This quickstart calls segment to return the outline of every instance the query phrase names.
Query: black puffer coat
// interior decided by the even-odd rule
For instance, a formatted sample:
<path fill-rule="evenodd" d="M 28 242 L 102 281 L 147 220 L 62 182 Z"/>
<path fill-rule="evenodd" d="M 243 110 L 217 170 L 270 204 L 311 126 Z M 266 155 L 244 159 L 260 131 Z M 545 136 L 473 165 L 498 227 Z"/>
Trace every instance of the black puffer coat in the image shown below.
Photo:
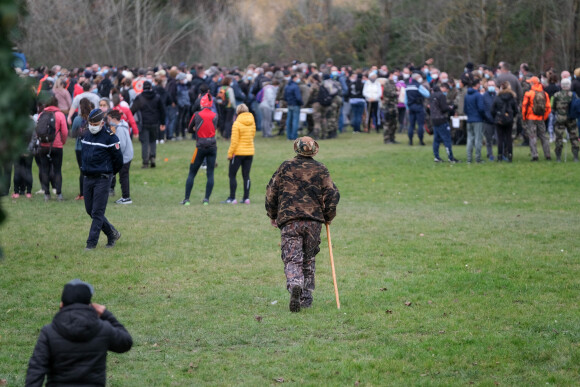
<path fill-rule="evenodd" d="M 106 364 L 107 350 L 119 353 L 128 351 L 132 346 L 132 338 L 122 324 L 107 310 L 99 317 L 96 311 L 90 305 L 80 304 L 72 304 L 61 309 L 55 316 L 52 323 L 43 327 L 29 363 L 25 386 L 42 386 L 46 375 L 47 379 L 47 386 L 73 385 L 78 386 L 106 386 Z"/>

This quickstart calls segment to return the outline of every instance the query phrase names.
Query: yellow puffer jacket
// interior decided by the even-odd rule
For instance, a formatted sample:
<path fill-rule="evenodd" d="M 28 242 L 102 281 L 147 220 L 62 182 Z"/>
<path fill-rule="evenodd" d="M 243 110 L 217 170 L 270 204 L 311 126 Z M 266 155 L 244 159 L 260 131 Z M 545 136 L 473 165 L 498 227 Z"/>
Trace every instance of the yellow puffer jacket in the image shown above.
<path fill-rule="evenodd" d="M 255 122 L 252 113 L 246 112 L 239 115 L 233 125 L 230 146 L 228 152 L 228 158 L 232 158 L 234 156 L 245 156 L 254 155 L 255 150 L 254 147 L 254 139 L 256 131 Z"/>

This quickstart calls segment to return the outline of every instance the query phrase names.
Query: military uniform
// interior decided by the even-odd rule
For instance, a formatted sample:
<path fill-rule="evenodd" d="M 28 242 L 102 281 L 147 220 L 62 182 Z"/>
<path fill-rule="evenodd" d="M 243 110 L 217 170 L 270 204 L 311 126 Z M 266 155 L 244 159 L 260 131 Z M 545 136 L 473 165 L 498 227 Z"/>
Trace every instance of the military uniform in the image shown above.
<path fill-rule="evenodd" d="M 273 175 L 266 188 L 265 208 L 268 216 L 281 230 L 281 255 L 287 280 L 286 287 L 291 294 L 290 311 L 297 312 L 301 307 L 309 307 L 312 302 L 312 292 L 315 287 L 315 257 L 319 250 L 322 223 L 330 223 L 336 215 L 336 208 L 340 198 L 339 192 L 331 178 L 328 169 L 321 163 L 311 158 L 318 152 L 318 144 L 311 137 L 301 137 L 295 141 L 294 146 L 297 157 L 282 163 Z"/>
<path fill-rule="evenodd" d="M 567 131 L 568 131 L 575 161 L 579 160 L 578 159 L 579 144 L 578 139 L 579 135 L 577 125 L 575 119 L 570 119 L 568 116 L 569 107 L 573 97 L 572 92 L 570 91 L 561 90 L 553 95 L 553 107 L 555 114 L 555 121 L 556 121 L 554 129 L 556 136 L 556 145 L 555 150 L 558 162 L 560 161 L 563 147 L 563 139 Z"/>
<path fill-rule="evenodd" d="M 285 88 L 288 82 L 284 79 L 282 79 L 279 85 L 277 94 L 276 99 L 279 103 L 279 107 L 282 108 L 286 108 L 288 107 L 286 102 L 284 98 L 284 94 Z M 279 124 L 279 130 L 278 135 L 282 135 L 285 132 L 287 116 L 287 113 L 283 112 Z"/>
<path fill-rule="evenodd" d="M 397 115 L 398 111 L 397 107 L 398 99 L 398 93 L 395 82 L 389 79 L 384 85 L 383 94 L 383 101 L 385 109 L 385 114 L 384 121 L 385 125 L 383 135 L 384 139 L 384 143 L 395 143 L 395 135 L 397 127 Z"/>
<path fill-rule="evenodd" d="M 309 83 L 310 87 L 310 96 L 306 107 L 312 108 L 313 112 L 309 115 L 307 115 L 307 122 L 309 134 L 308 135 L 313 137 L 315 140 L 320 138 L 321 130 L 320 121 L 321 123 L 320 106 L 318 102 L 318 97 L 319 87 L 318 83 L 313 81 Z"/>
<path fill-rule="evenodd" d="M 321 139 L 333 138 L 337 136 L 338 130 L 338 124 L 340 111 L 342 104 L 342 98 L 340 94 L 342 87 L 338 82 L 331 79 L 328 79 L 323 82 L 324 87 L 328 89 L 331 95 L 336 93 L 332 100 L 332 103 L 328 106 L 320 106 L 321 122 Z"/>

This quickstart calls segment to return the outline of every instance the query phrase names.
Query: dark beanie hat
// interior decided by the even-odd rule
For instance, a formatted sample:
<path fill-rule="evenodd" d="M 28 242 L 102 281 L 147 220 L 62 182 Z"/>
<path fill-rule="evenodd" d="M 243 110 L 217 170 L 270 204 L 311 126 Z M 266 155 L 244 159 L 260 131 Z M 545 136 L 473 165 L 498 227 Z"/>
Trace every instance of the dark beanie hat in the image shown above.
<path fill-rule="evenodd" d="M 93 286 L 89 284 L 78 279 L 74 279 L 65 285 L 62 293 L 61 300 L 64 306 L 70 305 L 76 303 L 86 304 L 90 304 L 92 296 L 94 292 Z"/>

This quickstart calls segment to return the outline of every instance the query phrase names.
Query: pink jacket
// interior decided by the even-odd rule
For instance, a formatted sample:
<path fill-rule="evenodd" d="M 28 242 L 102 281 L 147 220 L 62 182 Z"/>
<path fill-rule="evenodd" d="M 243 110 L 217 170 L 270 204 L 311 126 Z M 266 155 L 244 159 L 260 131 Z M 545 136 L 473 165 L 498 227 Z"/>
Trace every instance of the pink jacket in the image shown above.
<path fill-rule="evenodd" d="M 53 148 L 63 148 L 63 146 L 66 142 L 68 134 L 68 128 L 65 115 L 61 112 L 59 108 L 55 106 L 47 106 L 44 110 L 39 116 L 39 117 L 46 112 L 54 112 L 55 120 L 55 124 L 56 136 L 54 141 L 52 145 Z M 41 144 L 41 146 L 46 147 L 50 147 L 50 144 Z"/>

